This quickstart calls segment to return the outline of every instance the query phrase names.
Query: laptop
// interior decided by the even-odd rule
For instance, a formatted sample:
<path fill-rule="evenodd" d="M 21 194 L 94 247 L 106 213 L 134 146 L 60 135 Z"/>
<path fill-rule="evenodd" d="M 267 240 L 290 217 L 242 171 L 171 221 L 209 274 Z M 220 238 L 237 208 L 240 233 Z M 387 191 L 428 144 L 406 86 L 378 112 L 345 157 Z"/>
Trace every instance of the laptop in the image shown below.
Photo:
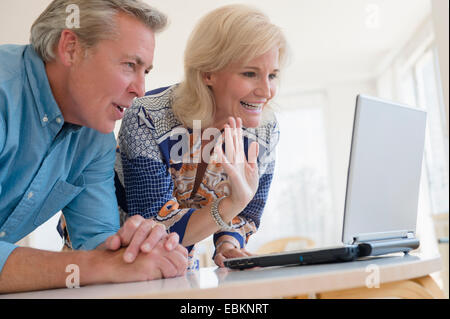
<path fill-rule="evenodd" d="M 256 267 L 315 264 L 351 261 L 361 257 L 374 256 L 401 252 L 406 253 L 419 247 L 420 242 L 416 237 L 416 225 L 421 171 L 425 139 L 426 119 L 426 112 L 400 104 L 365 95 L 358 95 L 356 101 L 346 192 L 342 237 L 342 245 L 317 249 L 293 251 L 230 259 L 224 261 L 225 266 L 234 269 L 242 269 Z"/>

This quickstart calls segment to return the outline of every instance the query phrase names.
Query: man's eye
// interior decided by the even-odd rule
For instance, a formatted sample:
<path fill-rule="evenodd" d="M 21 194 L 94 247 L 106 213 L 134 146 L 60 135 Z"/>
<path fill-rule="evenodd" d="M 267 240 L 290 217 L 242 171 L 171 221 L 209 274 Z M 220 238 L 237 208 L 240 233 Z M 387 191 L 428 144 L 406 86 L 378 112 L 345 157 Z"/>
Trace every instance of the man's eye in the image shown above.
<path fill-rule="evenodd" d="M 126 65 L 130 68 L 134 70 L 135 68 L 135 63 L 129 62 L 127 62 Z"/>
<path fill-rule="evenodd" d="M 245 72 L 241 74 L 245 75 L 244 76 L 248 77 L 252 77 L 256 76 L 255 72 Z"/>

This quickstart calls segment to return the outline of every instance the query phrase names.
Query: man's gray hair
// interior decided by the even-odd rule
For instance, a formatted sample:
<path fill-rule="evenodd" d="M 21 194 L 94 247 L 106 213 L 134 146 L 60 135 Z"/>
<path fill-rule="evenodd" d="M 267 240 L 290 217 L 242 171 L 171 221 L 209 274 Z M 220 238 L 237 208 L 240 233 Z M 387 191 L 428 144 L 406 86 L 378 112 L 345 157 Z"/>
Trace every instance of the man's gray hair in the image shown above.
<path fill-rule="evenodd" d="M 56 57 L 54 51 L 59 41 L 61 33 L 64 29 L 69 29 L 66 22 L 67 18 L 70 14 L 70 8 L 76 7 L 79 11 L 79 26 L 70 29 L 77 35 L 82 45 L 86 48 L 90 48 L 96 45 L 100 40 L 109 39 L 117 34 L 117 27 L 115 21 L 115 17 L 119 12 L 123 12 L 136 18 L 155 32 L 161 31 L 167 25 L 167 16 L 143 2 L 138 0 L 54 0 L 50 4 L 32 25 L 31 30 L 30 43 L 41 58 L 46 62 L 51 61 Z"/>

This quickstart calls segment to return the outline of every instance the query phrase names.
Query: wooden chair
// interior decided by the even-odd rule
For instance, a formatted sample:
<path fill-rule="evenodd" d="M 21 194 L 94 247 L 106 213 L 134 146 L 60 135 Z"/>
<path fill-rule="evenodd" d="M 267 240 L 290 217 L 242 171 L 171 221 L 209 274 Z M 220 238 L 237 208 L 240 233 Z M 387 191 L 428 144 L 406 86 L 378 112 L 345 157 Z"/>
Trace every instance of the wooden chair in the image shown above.
<path fill-rule="evenodd" d="M 356 288 L 330 292 L 319 293 L 314 296 L 318 299 L 382 299 L 386 298 L 405 299 L 445 299 L 446 297 L 443 292 L 432 278 L 428 275 L 420 278 L 413 279 L 381 284 L 379 288 Z"/>

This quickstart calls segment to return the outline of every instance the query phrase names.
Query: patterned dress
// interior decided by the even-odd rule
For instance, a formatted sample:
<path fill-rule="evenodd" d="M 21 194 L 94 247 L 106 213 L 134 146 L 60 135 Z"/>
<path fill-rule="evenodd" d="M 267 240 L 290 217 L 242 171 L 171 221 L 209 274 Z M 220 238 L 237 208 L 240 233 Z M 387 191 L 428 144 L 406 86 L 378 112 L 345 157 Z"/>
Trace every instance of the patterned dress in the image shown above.
<path fill-rule="evenodd" d="M 199 162 L 202 138 L 195 130 L 184 128 L 172 111 L 172 95 L 176 85 L 148 92 L 146 96 L 135 100 L 132 107 L 126 111 L 118 137 L 118 147 L 115 167 L 116 173 L 116 192 L 122 216 L 126 217 L 139 214 L 146 218 L 151 218 L 166 225 L 169 231 L 178 233 L 182 242 L 189 218 L 200 208 L 211 203 L 216 199 L 230 194 L 228 178 L 221 164 L 214 161 L 210 161 L 196 193 L 192 195 Z M 244 128 L 243 132 L 245 153 L 247 157 L 248 147 L 252 141 L 257 141 L 259 145 L 258 167 L 259 171 L 259 187 L 254 197 L 243 211 L 232 220 L 233 231 L 219 231 L 213 235 L 214 243 L 223 235 L 234 236 L 243 248 L 251 235 L 257 231 L 268 194 L 272 178 L 275 161 L 274 150 L 279 138 L 278 125 L 274 117 L 258 128 Z M 190 253 L 190 268 L 198 268 L 198 262 L 194 256 L 194 246 L 187 247 Z"/>

